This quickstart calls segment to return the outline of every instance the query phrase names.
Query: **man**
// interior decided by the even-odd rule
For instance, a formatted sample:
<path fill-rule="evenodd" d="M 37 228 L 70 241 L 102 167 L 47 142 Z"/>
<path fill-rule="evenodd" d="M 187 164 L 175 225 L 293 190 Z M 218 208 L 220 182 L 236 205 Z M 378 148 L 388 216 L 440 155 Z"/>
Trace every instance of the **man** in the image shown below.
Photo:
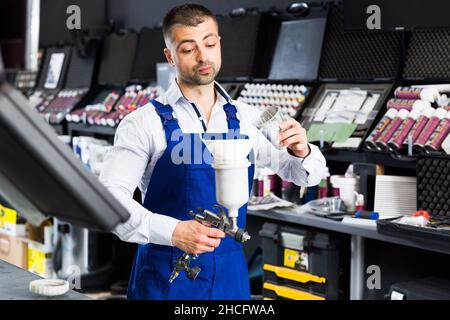
<path fill-rule="evenodd" d="M 221 68 L 221 51 L 218 24 L 213 14 L 207 9 L 199 5 L 189 4 L 176 7 L 169 11 L 163 21 L 163 32 L 166 46 L 164 53 L 168 61 L 176 70 L 176 79 L 164 95 L 129 115 L 122 121 L 116 133 L 114 146 L 106 157 L 100 180 L 131 212 L 131 218 L 113 231 L 123 240 L 140 244 L 137 251 L 129 284 L 128 295 L 129 299 L 250 299 L 250 293 L 246 262 L 241 245 L 218 229 L 203 225 L 189 217 L 188 212 L 197 208 L 211 209 L 215 202 L 214 170 L 204 158 L 200 162 L 180 161 L 175 151 L 180 143 L 200 141 L 194 137 L 208 133 L 224 133 L 234 131 L 243 137 L 251 140 L 254 158 L 275 171 L 280 176 L 299 185 L 317 185 L 325 168 L 325 160 L 317 147 L 308 144 L 305 131 L 298 122 L 292 119 L 281 124 L 280 142 L 288 149 L 278 150 L 252 125 L 259 115 L 258 111 L 246 104 L 231 100 L 227 93 L 214 80 Z M 184 251 L 200 255 L 191 263 L 203 269 L 195 280 L 189 280 L 183 271 L 170 285 L 169 280 L 175 262 Z M 144 201 L 140 204 L 131 198 L 137 185 L 141 191 Z M 245 205 L 239 210 L 238 227 L 245 227 Z M 249 169 L 249 183 L 253 178 L 253 163 Z"/>

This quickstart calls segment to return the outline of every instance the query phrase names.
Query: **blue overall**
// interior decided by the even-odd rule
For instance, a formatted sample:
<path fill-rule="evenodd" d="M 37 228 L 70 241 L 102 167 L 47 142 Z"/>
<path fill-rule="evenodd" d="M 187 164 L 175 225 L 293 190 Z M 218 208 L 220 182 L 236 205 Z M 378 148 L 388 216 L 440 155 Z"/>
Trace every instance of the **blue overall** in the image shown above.
<path fill-rule="evenodd" d="M 128 299 L 225 299 L 233 300 L 250 298 L 248 271 L 242 245 L 227 235 L 221 242 L 214 252 L 200 254 L 198 258 L 191 261 L 191 266 L 198 265 L 202 270 L 194 281 L 187 278 L 186 272 L 182 271 L 171 285 L 168 280 L 171 274 L 176 260 L 184 253 L 176 247 L 153 244 L 139 245 L 135 257 L 128 287 Z M 194 155 L 194 149 L 200 146 L 202 154 L 209 154 L 198 134 L 187 134 L 182 132 L 177 121 L 173 116 L 173 108 L 169 105 L 164 105 L 153 99 L 152 103 L 161 119 L 167 140 L 167 147 L 161 158 L 157 162 L 151 177 L 144 203 L 144 207 L 153 212 L 167 215 L 180 220 L 192 220 L 189 211 L 199 208 L 212 210 L 216 203 L 215 186 L 215 173 L 210 161 L 212 155 L 199 157 Z M 229 133 L 238 131 L 238 136 L 233 135 L 233 139 L 249 137 L 239 134 L 239 121 L 236 116 L 237 110 L 235 106 L 227 102 L 223 107 L 226 114 Z M 171 153 L 178 148 L 181 142 L 189 148 L 191 161 L 184 161 L 180 164 L 172 162 Z M 247 204 L 239 209 L 238 224 L 240 228 L 245 228 Z M 251 189 L 255 165 L 251 164 L 248 171 L 249 191 Z M 209 134 L 203 134 L 203 138 L 231 138 L 228 134 Z M 181 155 L 185 156 L 186 149 L 182 149 Z"/>

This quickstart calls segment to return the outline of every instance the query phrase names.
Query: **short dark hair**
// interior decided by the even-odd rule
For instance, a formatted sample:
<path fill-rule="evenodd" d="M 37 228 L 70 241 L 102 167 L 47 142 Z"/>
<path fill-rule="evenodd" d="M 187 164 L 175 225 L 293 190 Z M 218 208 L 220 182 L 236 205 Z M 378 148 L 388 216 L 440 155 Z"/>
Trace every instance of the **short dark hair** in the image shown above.
<path fill-rule="evenodd" d="M 164 18 L 162 28 L 164 39 L 169 39 L 170 34 L 172 27 L 176 25 L 191 26 L 195 27 L 199 24 L 204 22 L 206 18 L 210 18 L 214 20 L 218 26 L 217 20 L 215 16 L 210 10 L 205 7 L 201 5 L 195 4 L 182 4 L 184 5 L 177 6 L 173 8 L 168 12 Z"/>

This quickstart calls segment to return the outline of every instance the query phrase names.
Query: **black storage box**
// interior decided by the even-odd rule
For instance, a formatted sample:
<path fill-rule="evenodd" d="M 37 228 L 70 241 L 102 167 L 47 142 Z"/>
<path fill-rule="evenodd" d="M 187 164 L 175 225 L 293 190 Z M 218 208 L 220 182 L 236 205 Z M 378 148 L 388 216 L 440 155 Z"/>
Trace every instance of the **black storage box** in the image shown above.
<path fill-rule="evenodd" d="M 356 129 L 349 139 L 342 143 L 334 143 L 338 134 L 334 130 L 325 128 L 324 137 L 326 143 L 322 146 L 323 152 L 331 147 L 337 149 L 360 150 L 365 139 L 374 123 L 379 117 L 386 99 L 399 75 L 402 63 L 403 39 L 401 32 L 390 32 L 365 30 L 349 31 L 344 28 L 344 11 L 342 5 L 336 4 L 330 4 L 319 70 L 319 80 L 326 83 L 321 85 L 313 97 L 310 104 L 304 108 L 300 122 L 308 131 L 313 124 L 341 123 L 356 124 Z M 331 111 L 335 108 L 336 119 L 328 119 L 333 113 L 326 112 L 327 120 L 314 117 L 321 104 L 328 105 Z M 355 92 L 355 88 L 367 92 L 362 101 L 349 95 L 343 96 L 344 92 Z M 337 94 L 333 100 L 329 93 L 333 91 Z M 378 99 L 372 99 L 375 95 Z"/>
<path fill-rule="evenodd" d="M 156 82 L 157 78 L 157 74 L 156 63 L 166 63 L 167 61 L 163 51 L 165 46 L 162 29 L 157 27 L 153 28 L 144 27 L 140 30 L 131 76 L 131 80 L 136 81 L 141 81 Z"/>
<path fill-rule="evenodd" d="M 450 280 L 438 278 L 430 277 L 426 278 L 394 284 L 390 288 L 389 296 L 391 300 L 450 300 Z"/>
<path fill-rule="evenodd" d="M 271 223 L 265 223 L 259 234 L 262 238 L 263 248 L 264 289 L 263 293 L 264 297 L 269 298 L 299 299 L 300 300 L 347 299 L 349 292 L 348 288 L 349 270 L 349 242 L 346 236 L 335 233 L 319 231 L 312 229 L 282 225 Z"/>
<path fill-rule="evenodd" d="M 375 81 L 382 82 L 392 82 L 398 78 L 401 69 L 402 61 L 403 40 L 401 32 L 372 31 L 368 30 L 349 31 L 344 29 L 344 11 L 342 6 L 338 5 L 331 5 L 328 18 L 319 74 L 319 78 L 323 81 L 342 82 L 371 82 Z"/>
<path fill-rule="evenodd" d="M 246 80 L 253 76 L 258 36 L 260 27 L 261 15 L 256 11 L 248 10 L 240 15 L 223 17 L 218 19 L 219 27 L 219 32 L 221 36 L 222 66 L 217 78 L 220 81 Z"/>
<path fill-rule="evenodd" d="M 300 14 L 296 13 L 280 13 L 272 11 L 262 14 L 262 18 L 260 32 L 258 40 L 258 54 L 255 58 L 255 78 L 266 78 L 272 80 L 290 80 L 313 81 L 317 80 L 322 47 L 325 31 L 327 15 L 327 6 L 320 5 L 316 6 L 310 5 L 305 13 Z"/>
<path fill-rule="evenodd" d="M 63 89 L 58 92 L 53 100 L 41 111 L 44 115 L 46 120 L 50 123 L 55 124 L 59 124 L 63 122 L 66 115 L 79 105 L 82 105 L 87 98 L 87 94 L 92 84 L 94 78 L 97 58 L 99 50 L 99 43 L 96 41 L 90 43 L 83 54 L 81 52 L 77 47 L 73 48 L 68 68 L 66 81 Z"/>
<path fill-rule="evenodd" d="M 450 37 L 450 29 L 440 29 L 414 30 L 404 33 L 405 45 L 405 53 L 404 64 L 402 74 L 402 80 L 397 83 L 395 87 L 434 86 L 439 87 L 440 94 L 450 95 L 450 90 L 448 85 L 450 82 L 450 47 L 449 41 Z M 408 148 L 405 141 L 403 146 L 387 146 L 380 148 L 368 143 L 365 146 L 366 151 L 387 153 L 392 155 L 396 159 L 411 161 L 415 160 L 415 155 L 422 153 L 427 153 L 426 149 L 420 146 L 418 148 L 414 147 L 411 154 L 408 153 Z M 392 94 L 388 99 L 388 103 L 393 97 L 393 104 L 405 102 L 412 101 L 421 99 L 412 97 L 407 99 L 395 97 L 394 90 L 392 90 Z M 430 103 L 433 108 L 439 108 L 439 104 L 435 101 Z M 388 109 L 383 107 L 383 111 Z M 389 125 L 385 127 L 389 130 Z M 383 115 L 378 118 L 382 119 Z M 437 151 L 442 153 L 440 149 Z"/>
<path fill-rule="evenodd" d="M 353 150 L 357 150 L 361 148 L 363 143 L 368 135 L 373 124 L 379 117 L 380 111 L 383 107 L 386 99 L 392 89 L 392 85 L 387 83 L 375 83 L 371 84 L 355 83 L 324 83 L 318 88 L 311 101 L 303 110 L 300 121 L 303 127 L 309 130 L 315 123 L 320 124 L 327 123 L 322 120 L 335 114 L 343 117 L 349 116 L 354 119 L 348 122 L 356 125 L 356 129 L 344 145 L 338 146 L 342 149 Z M 344 108 L 348 109 L 348 114 L 344 111 L 333 113 L 333 108 L 338 105 L 341 94 L 352 92 L 367 92 L 360 102 L 359 110 L 355 110 L 354 105 L 343 105 Z M 321 119 L 316 118 L 320 112 L 324 115 Z M 322 113 L 321 108 L 328 109 Z M 335 135 L 330 133 L 333 140 Z M 363 115 L 361 121 L 359 114 Z M 328 136 L 325 132 L 324 139 Z M 338 147 L 336 143 L 334 148 Z"/>
<path fill-rule="evenodd" d="M 76 132 L 86 132 L 103 133 L 113 135 L 116 129 L 107 127 L 103 129 L 107 131 L 96 131 L 99 126 L 91 124 L 92 128 L 89 128 L 86 121 L 91 117 L 99 117 L 109 115 L 114 108 L 114 104 L 118 102 L 120 97 L 124 92 L 126 84 L 131 78 L 131 77 L 138 39 L 138 34 L 133 32 L 129 32 L 124 34 L 110 34 L 103 39 L 102 51 L 98 79 L 98 84 L 91 89 L 83 103 L 79 103 L 79 107 L 85 107 L 89 105 L 101 104 L 105 102 L 105 98 L 112 94 L 116 95 L 115 101 L 111 104 L 111 110 L 106 112 L 100 111 L 91 111 L 85 112 L 80 116 L 83 110 L 76 110 L 65 117 L 69 121 L 68 128 L 69 133 Z M 76 119 L 81 118 L 81 123 Z"/>

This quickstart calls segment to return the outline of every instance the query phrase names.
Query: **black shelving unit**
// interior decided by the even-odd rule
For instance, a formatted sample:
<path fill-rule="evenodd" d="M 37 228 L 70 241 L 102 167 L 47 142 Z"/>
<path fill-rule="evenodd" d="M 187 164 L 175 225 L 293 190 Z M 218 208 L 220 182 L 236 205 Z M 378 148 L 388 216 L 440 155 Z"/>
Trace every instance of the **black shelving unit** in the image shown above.
<path fill-rule="evenodd" d="M 338 149 L 331 149 L 327 150 L 323 150 L 322 152 L 327 161 L 346 162 L 352 163 L 357 162 L 362 163 L 379 164 L 385 166 L 396 168 L 412 169 L 416 169 L 416 159 L 412 158 L 396 159 L 393 155 L 386 153 L 379 153 L 364 151 L 353 151 Z"/>

